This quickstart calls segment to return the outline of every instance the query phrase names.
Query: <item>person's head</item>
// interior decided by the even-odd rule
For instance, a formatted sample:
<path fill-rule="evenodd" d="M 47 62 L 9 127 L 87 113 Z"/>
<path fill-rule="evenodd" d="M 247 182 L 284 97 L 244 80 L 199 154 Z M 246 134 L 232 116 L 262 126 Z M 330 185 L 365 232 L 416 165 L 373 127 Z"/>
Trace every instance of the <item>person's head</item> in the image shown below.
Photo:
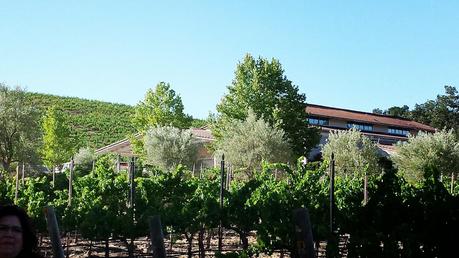
<path fill-rule="evenodd" d="M 0 206 L 0 258 L 13 258 L 33 254 L 37 247 L 37 239 L 30 223 L 30 220 L 26 212 L 22 209 L 13 205 L 9 205 L 5 206 Z"/>

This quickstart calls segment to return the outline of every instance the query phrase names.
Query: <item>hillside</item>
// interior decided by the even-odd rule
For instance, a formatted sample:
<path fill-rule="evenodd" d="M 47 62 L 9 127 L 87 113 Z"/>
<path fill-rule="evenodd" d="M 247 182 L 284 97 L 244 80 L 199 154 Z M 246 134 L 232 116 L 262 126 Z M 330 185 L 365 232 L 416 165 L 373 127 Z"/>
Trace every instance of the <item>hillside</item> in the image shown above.
<path fill-rule="evenodd" d="M 98 148 L 119 140 L 124 138 L 129 134 L 135 131 L 130 122 L 130 117 L 134 110 L 133 106 L 78 98 L 74 97 L 62 97 L 53 95 L 27 92 L 27 96 L 33 104 L 43 115 L 48 106 L 55 105 L 69 115 L 69 120 L 72 130 L 72 135 L 76 140 L 77 147 L 89 146 L 93 148 Z"/>

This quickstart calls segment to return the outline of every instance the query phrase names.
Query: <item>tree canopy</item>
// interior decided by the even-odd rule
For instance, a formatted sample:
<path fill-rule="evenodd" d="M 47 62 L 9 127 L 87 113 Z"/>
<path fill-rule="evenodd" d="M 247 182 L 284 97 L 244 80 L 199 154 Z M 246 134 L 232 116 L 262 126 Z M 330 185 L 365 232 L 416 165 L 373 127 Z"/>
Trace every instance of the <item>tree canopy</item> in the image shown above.
<path fill-rule="evenodd" d="M 261 169 L 262 161 L 271 162 L 286 162 L 291 160 L 291 155 L 292 151 L 290 145 L 286 140 L 284 131 L 279 128 L 275 128 L 270 125 L 261 118 L 257 119 L 253 111 L 249 108 L 248 117 L 244 120 L 233 119 L 231 123 L 227 124 L 228 127 L 223 130 L 222 138 L 217 144 L 218 150 L 224 153 L 227 159 L 237 170 L 242 171 L 250 178 L 255 169 Z"/>
<path fill-rule="evenodd" d="M 198 143 L 195 140 L 192 135 L 191 130 L 177 128 L 170 126 L 165 126 L 159 127 L 151 127 L 146 133 L 144 137 L 144 146 L 146 154 L 146 164 L 152 165 L 164 170 L 170 170 L 181 164 L 191 168 L 196 159 Z"/>
<path fill-rule="evenodd" d="M 43 119 L 42 125 L 43 129 L 43 145 L 42 152 L 43 160 L 45 164 L 48 168 L 52 168 L 65 162 L 69 161 L 72 155 L 74 150 L 72 140 L 70 136 L 70 129 L 68 124 L 66 120 L 65 114 L 55 106 L 50 106 L 47 111 Z"/>
<path fill-rule="evenodd" d="M 373 113 L 389 115 L 411 119 L 431 126 L 440 129 L 454 129 L 457 137 L 459 137 L 459 95 L 456 87 L 446 85 L 444 87 L 445 91 L 445 95 L 437 95 L 436 99 L 427 101 L 424 103 L 415 105 L 414 109 L 410 110 L 407 105 L 401 106 L 403 107 L 394 106 L 384 111 L 378 108 L 373 109 Z"/>
<path fill-rule="evenodd" d="M 25 92 L 20 88 L 11 89 L 4 84 L 0 84 L 0 157 L 2 165 L 5 170 L 9 170 L 11 163 L 25 161 L 33 163 L 38 159 L 37 149 L 40 144 L 40 136 L 41 132 L 39 124 L 39 114 L 35 108 L 30 103 L 26 101 Z"/>
<path fill-rule="evenodd" d="M 431 165 L 440 171 L 445 175 L 450 176 L 452 172 L 457 175 L 459 172 L 459 141 L 455 138 L 453 130 L 443 130 L 432 134 L 420 132 L 418 135 L 409 137 L 407 142 L 402 142 L 397 144 L 397 154 L 392 158 L 404 177 L 411 183 L 416 183 L 424 179 L 424 173 Z"/>
<path fill-rule="evenodd" d="M 379 173 L 380 169 L 378 165 L 379 156 L 377 147 L 371 140 L 353 127 L 352 129 L 345 131 L 332 131 L 329 136 L 326 144 L 322 147 L 322 151 L 324 159 L 330 160 L 331 154 L 334 153 L 336 169 L 337 174 L 357 176 L 362 176 L 366 172 L 373 175 Z"/>
<path fill-rule="evenodd" d="M 424 123 L 428 124 L 436 128 L 443 129 L 454 129 L 456 134 L 459 135 L 459 96 L 458 92 L 456 88 L 452 86 L 445 86 L 445 95 L 437 95 L 437 98 L 434 100 L 430 100 L 422 104 L 417 104 L 411 113 L 411 117 L 415 120 Z"/>
<path fill-rule="evenodd" d="M 252 109 L 257 118 L 262 118 L 272 126 L 282 129 L 293 149 L 293 153 L 297 156 L 305 155 L 317 144 L 320 138 L 318 130 L 307 126 L 306 101 L 306 95 L 299 92 L 298 87 L 288 80 L 280 63 L 277 59 L 270 60 L 260 57 L 256 59 L 249 54 L 247 54 L 242 62 L 238 63 L 232 83 L 228 88 L 228 92 L 217 106 L 218 115 L 215 123 L 213 126 L 213 133 L 218 140 L 222 137 L 225 123 L 232 119 L 243 120 L 248 116 L 248 110 Z"/>
<path fill-rule="evenodd" d="M 179 128 L 187 128 L 191 125 L 192 117 L 184 113 L 184 106 L 181 97 L 171 88 L 169 83 L 161 82 L 156 85 L 155 89 L 148 89 L 144 100 L 138 103 L 133 116 L 132 121 L 136 129 L 141 132 L 148 130 L 149 127 L 160 126 L 171 126 Z"/>

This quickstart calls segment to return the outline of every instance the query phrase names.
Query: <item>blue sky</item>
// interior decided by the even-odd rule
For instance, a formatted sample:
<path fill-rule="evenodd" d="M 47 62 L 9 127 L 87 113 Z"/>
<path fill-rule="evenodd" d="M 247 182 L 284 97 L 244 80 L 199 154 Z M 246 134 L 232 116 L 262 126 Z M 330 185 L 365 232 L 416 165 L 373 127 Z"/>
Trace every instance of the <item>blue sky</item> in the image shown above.
<path fill-rule="evenodd" d="M 365 111 L 397 105 L 422 103 L 444 93 L 443 85 L 459 86 L 459 5 L 457 1 L 161 1 L 0 1 L 0 81 L 11 86 L 20 85 L 30 91 L 122 103 L 134 105 L 143 99 L 145 92 L 161 81 L 169 82 L 174 90 L 182 97 L 186 112 L 198 118 L 206 118 L 227 91 L 226 87 L 231 83 L 236 65 L 246 53 L 280 60 L 287 76 L 307 97 L 307 102 Z"/>

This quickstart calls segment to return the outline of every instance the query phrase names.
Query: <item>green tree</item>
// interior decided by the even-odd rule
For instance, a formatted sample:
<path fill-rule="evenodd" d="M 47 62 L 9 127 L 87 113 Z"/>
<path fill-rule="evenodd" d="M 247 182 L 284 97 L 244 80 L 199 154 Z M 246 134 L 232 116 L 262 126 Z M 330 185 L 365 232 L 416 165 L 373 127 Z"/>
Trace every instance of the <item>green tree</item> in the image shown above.
<path fill-rule="evenodd" d="M 443 130 L 432 134 L 420 132 L 418 135 L 409 137 L 407 142 L 399 143 L 396 146 L 397 154 L 392 158 L 407 181 L 411 183 L 415 183 L 420 181 L 425 178 L 424 171 L 430 166 L 436 167 L 440 171 L 447 176 L 455 176 L 459 171 L 459 141 L 455 138 L 453 129 L 449 130 Z"/>
<path fill-rule="evenodd" d="M 372 113 L 378 114 L 387 115 L 404 118 L 410 119 L 411 117 L 411 111 L 410 111 L 408 106 L 406 105 L 401 106 L 403 107 L 395 106 L 391 107 L 384 111 L 378 108 L 373 109 Z"/>
<path fill-rule="evenodd" d="M 24 162 L 35 163 L 38 159 L 37 151 L 40 144 L 40 136 L 39 115 L 36 109 L 30 103 L 26 101 L 25 92 L 20 88 L 11 89 L 4 84 L 0 84 L 0 159 L 1 164 L 5 170 L 10 170 L 11 163 L 16 162 Z"/>
<path fill-rule="evenodd" d="M 286 140 L 285 134 L 282 129 L 278 129 L 271 126 L 261 118 L 257 119 L 255 115 L 250 108 L 247 118 L 243 121 L 234 119 L 222 132 L 221 138 L 217 145 L 218 150 L 224 153 L 227 160 L 237 169 L 245 173 L 249 178 L 253 176 L 254 169 L 261 168 L 262 161 L 271 162 L 286 162 L 292 159 L 292 151 L 291 146 Z"/>
<path fill-rule="evenodd" d="M 379 173 L 380 171 L 378 164 L 379 159 L 377 146 L 367 137 L 361 133 L 356 129 L 355 128 L 345 131 L 332 131 L 329 136 L 326 144 L 322 146 L 323 157 L 329 160 L 332 153 L 334 153 L 336 169 L 337 174 L 356 176 L 360 177 L 364 175 L 365 172 L 375 175 Z"/>
<path fill-rule="evenodd" d="M 217 110 L 219 114 L 213 128 L 213 132 L 218 142 L 222 137 L 222 131 L 230 119 L 244 120 L 248 115 L 248 110 L 252 109 L 258 118 L 262 118 L 271 125 L 283 130 L 296 156 L 304 155 L 319 142 L 320 137 L 317 128 L 307 127 L 307 115 L 305 111 L 306 105 L 306 95 L 298 92 L 298 87 L 288 80 L 279 61 L 275 59 L 270 60 L 260 57 L 256 59 L 249 54 L 247 54 L 242 62 L 237 65 L 234 78 L 231 85 L 227 87 L 229 91 L 217 106 Z"/>
<path fill-rule="evenodd" d="M 67 123 L 66 118 L 63 112 L 55 107 L 56 106 L 52 106 L 47 109 L 47 111 L 44 117 L 42 125 L 44 134 L 43 137 L 43 147 L 42 152 L 43 158 L 45 165 L 54 170 L 53 168 L 65 162 L 69 161 L 73 153 L 73 147 L 71 138 L 69 138 L 70 134 L 70 129 Z"/>
<path fill-rule="evenodd" d="M 144 101 L 142 101 L 136 106 L 132 121 L 135 127 L 138 131 L 143 132 L 154 126 L 171 126 L 179 128 L 187 128 L 191 125 L 192 119 L 190 116 L 184 113 L 184 108 L 181 97 L 175 93 L 175 91 L 171 88 L 169 83 L 161 82 L 156 85 L 155 89 L 149 89 L 146 94 Z"/>
<path fill-rule="evenodd" d="M 161 82 L 156 85 L 155 89 L 149 89 L 146 94 L 144 101 L 139 102 L 135 108 L 132 122 L 140 137 L 133 135 L 129 137 L 133 147 L 133 151 L 139 155 L 142 160 L 146 159 L 147 154 L 144 148 L 144 142 L 140 139 L 143 139 L 146 133 L 150 128 L 168 126 L 179 128 L 189 128 L 193 121 L 192 117 L 184 113 L 184 106 L 181 97 L 171 88 L 169 83 Z"/>
<path fill-rule="evenodd" d="M 443 129 L 454 129 L 457 137 L 459 134 L 459 96 L 458 92 L 456 88 L 452 86 L 445 86 L 445 95 L 437 95 L 436 100 L 430 100 L 422 104 L 416 105 L 412 112 L 412 118 L 417 121 L 428 124 L 436 128 Z"/>
<path fill-rule="evenodd" d="M 144 137 L 144 146 L 146 153 L 146 164 L 156 166 L 164 170 L 169 170 L 174 168 L 178 165 L 181 164 L 191 168 L 196 159 L 198 143 L 195 140 L 190 130 L 181 129 L 170 126 L 164 126 L 160 127 L 151 127 L 146 133 Z"/>

